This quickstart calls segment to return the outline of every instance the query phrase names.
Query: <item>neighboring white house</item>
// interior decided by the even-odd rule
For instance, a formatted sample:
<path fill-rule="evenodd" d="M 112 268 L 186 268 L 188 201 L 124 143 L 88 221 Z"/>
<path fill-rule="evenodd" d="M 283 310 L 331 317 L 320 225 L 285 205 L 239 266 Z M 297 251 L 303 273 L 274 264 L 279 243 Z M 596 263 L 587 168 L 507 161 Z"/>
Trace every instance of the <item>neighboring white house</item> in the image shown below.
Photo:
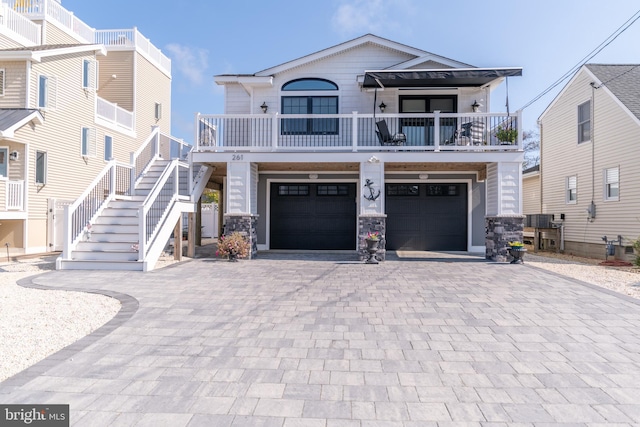
<path fill-rule="evenodd" d="M 256 249 L 341 249 L 362 251 L 367 233 L 377 231 L 384 235 L 383 247 L 389 250 L 440 250 L 485 252 L 488 259 L 506 260 L 506 241 L 522 239 L 521 165 L 523 158 L 520 113 L 489 112 L 491 92 L 507 78 L 521 75 L 521 68 L 481 68 L 369 34 L 253 74 L 217 75 L 214 82 L 225 87 L 225 114 L 197 116 L 198 136 L 192 162 L 215 167 L 212 178 L 223 192 L 225 231 L 240 230 L 248 232 Z M 512 141 L 499 141 L 496 136 L 497 129 L 512 131 Z"/>
<path fill-rule="evenodd" d="M 615 258 L 628 258 L 632 252 L 631 244 L 640 234 L 640 151 L 637 146 L 640 141 L 640 65 L 600 64 L 586 64 L 579 70 L 539 118 L 541 133 L 541 213 L 554 214 L 556 221 L 564 215 L 564 247 L 566 252 L 576 255 L 605 258 L 605 239 L 615 241 Z"/>

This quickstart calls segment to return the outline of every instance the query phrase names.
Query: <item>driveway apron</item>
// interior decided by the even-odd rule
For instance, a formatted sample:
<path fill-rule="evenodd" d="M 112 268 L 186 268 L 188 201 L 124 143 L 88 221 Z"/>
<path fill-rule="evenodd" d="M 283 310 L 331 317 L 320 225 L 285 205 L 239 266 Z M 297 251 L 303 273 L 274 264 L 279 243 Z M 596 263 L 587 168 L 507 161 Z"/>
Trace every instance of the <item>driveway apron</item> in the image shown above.
<path fill-rule="evenodd" d="M 82 271 L 57 271 L 30 278 L 28 286 L 101 292 L 118 298 L 124 303 L 121 312 L 103 328 L 0 384 L 0 403 L 70 404 L 72 426 L 393 426 L 496 425 L 543 425 L 561 423 L 585 426 L 611 423 L 640 425 L 640 307 L 635 300 L 529 266 L 495 263 L 472 257 L 408 258 L 400 259 L 390 254 L 387 261 L 378 265 L 364 264 L 345 254 L 264 254 L 252 261 L 193 260 L 149 273 Z"/>

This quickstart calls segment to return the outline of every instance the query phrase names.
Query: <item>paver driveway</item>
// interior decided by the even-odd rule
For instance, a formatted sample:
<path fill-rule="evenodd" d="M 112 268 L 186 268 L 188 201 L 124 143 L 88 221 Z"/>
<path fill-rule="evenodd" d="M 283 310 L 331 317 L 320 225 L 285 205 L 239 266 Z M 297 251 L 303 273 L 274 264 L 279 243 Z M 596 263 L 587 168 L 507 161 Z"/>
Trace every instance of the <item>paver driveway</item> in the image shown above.
<path fill-rule="evenodd" d="M 108 326 L 0 385 L 0 403 L 70 403 L 73 426 L 131 425 L 142 426 L 325 426 L 546 425 L 555 423 L 640 425 L 640 304 L 593 287 L 530 267 L 486 262 L 480 258 L 391 259 L 379 265 L 363 265 L 345 255 L 299 255 L 267 254 L 255 260 L 235 263 L 210 260 L 196 260 L 149 273 L 99 272 L 53 272 L 34 278 L 36 284 L 58 288 L 97 289 L 123 294 L 124 309 Z"/>

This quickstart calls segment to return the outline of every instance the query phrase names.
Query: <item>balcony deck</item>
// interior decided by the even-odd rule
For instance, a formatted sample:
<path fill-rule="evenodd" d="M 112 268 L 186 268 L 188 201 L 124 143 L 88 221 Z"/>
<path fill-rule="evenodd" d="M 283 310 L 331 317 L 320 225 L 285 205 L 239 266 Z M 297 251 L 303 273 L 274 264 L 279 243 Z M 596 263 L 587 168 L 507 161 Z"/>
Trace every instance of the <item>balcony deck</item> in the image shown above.
<path fill-rule="evenodd" d="M 383 151 L 421 152 L 458 151 L 470 152 L 479 151 L 522 151 L 521 113 L 437 113 L 422 114 L 374 114 L 294 115 L 266 114 L 262 115 L 197 115 L 196 152 L 360 152 Z M 407 140 L 401 145 L 383 145 L 378 137 L 376 123 L 385 120 L 391 134 L 403 133 Z M 500 126 L 517 130 L 518 137 L 516 141 L 505 143 L 497 139 L 496 131 Z"/>

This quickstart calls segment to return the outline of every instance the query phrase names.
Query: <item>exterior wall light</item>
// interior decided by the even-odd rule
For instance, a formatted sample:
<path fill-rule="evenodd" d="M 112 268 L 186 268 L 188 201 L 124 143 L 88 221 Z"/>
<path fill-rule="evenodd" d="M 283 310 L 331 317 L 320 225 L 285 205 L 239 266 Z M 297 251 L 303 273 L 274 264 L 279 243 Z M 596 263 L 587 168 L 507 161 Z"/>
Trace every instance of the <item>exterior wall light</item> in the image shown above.
<path fill-rule="evenodd" d="M 384 112 L 386 108 L 386 104 L 383 103 L 385 102 L 381 102 L 379 106 L 379 108 L 382 114 L 383 112 L 384 114 Z"/>
<path fill-rule="evenodd" d="M 266 114 L 268 110 L 268 104 L 267 106 L 266 102 L 262 102 L 264 103 L 260 106 L 263 112 L 264 113 Z"/>
<path fill-rule="evenodd" d="M 475 99 L 474 102 L 471 106 L 472 110 L 474 113 L 478 112 L 480 105 Z"/>

